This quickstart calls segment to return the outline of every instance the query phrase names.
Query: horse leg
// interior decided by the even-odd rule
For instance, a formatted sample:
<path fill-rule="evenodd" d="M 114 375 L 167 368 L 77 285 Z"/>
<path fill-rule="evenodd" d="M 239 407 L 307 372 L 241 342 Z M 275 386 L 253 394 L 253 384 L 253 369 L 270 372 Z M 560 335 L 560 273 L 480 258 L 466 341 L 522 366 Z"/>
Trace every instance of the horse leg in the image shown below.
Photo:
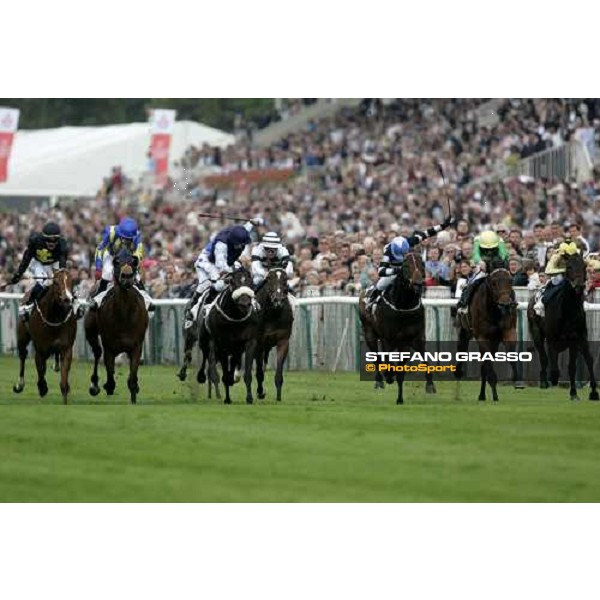
<path fill-rule="evenodd" d="M 41 351 L 36 350 L 35 354 L 36 370 L 37 368 L 38 378 L 37 385 L 40 396 L 43 397 L 47 394 L 48 390 L 47 382 L 45 378 L 46 370 L 46 366 L 47 356 L 43 355 Z"/>
<path fill-rule="evenodd" d="M 283 382 L 283 369 L 289 350 L 289 338 L 285 338 L 277 342 L 277 364 L 275 376 L 275 384 L 277 392 L 276 400 L 279 402 L 281 401 Z"/>
<path fill-rule="evenodd" d="M 209 381 L 212 382 L 212 386 L 214 386 L 217 400 L 221 400 L 221 393 L 219 385 L 219 381 L 217 369 L 217 363 L 214 349 L 214 345 L 209 343 L 208 364 L 208 373 Z M 209 398 L 211 397 L 210 394 L 211 390 L 209 386 Z"/>
<path fill-rule="evenodd" d="M 67 404 L 68 400 L 68 396 L 70 389 L 69 380 L 69 376 L 72 360 L 72 346 L 69 346 L 68 348 L 62 351 L 60 357 L 61 381 L 60 386 L 64 404 Z"/>
<path fill-rule="evenodd" d="M 128 379 L 128 388 L 130 392 L 130 400 L 131 404 L 136 404 L 137 396 L 139 392 L 138 372 L 142 351 L 142 346 L 139 344 L 133 348 L 129 355 L 130 361 L 130 371 Z"/>
<path fill-rule="evenodd" d="M 542 334 L 534 328 L 532 328 L 532 335 L 535 347 L 538 353 L 540 361 L 540 389 L 547 389 L 549 386 L 547 374 L 548 366 L 548 355 L 546 351 L 546 347 L 545 340 Z"/>
<path fill-rule="evenodd" d="M 184 361 L 182 366 L 177 375 L 180 381 L 185 381 L 187 376 L 187 370 L 192 361 L 192 356 L 193 350 L 197 337 L 193 327 L 185 331 L 184 336 Z"/>
<path fill-rule="evenodd" d="M 486 401 L 486 392 L 487 370 L 487 361 L 482 363 L 480 368 L 481 384 L 480 391 L 478 399 L 480 401 Z"/>
<path fill-rule="evenodd" d="M 576 370 L 578 354 L 578 347 L 577 343 L 571 343 L 569 347 L 569 362 L 568 367 L 570 386 L 570 399 L 574 401 L 580 400 L 577 394 L 575 379 L 576 377 Z"/>
<path fill-rule="evenodd" d="M 17 329 L 18 351 L 20 363 L 19 370 L 19 380 L 13 387 L 13 391 L 16 393 L 20 393 L 23 391 L 25 384 L 24 378 L 25 364 L 28 353 L 27 349 L 30 341 L 30 335 L 25 325 L 20 321 Z"/>
<path fill-rule="evenodd" d="M 495 371 L 493 363 L 490 361 L 488 361 L 488 367 L 487 365 L 488 373 L 488 382 L 491 387 L 492 391 L 492 399 L 494 402 L 498 402 L 499 398 L 498 399 L 497 386 L 497 375 Z"/>
<path fill-rule="evenodd" d="M 61 369 L 60 362 L 60 353 L 58 351 L 54 354 L 54 358 L 53 371 L 58 373 Z"/>
<path fill-rule="evenodd" d="M 100 391 L 99 385 L 98 367 L 100 359 L 102 355 L 102 348 L 100 344 L 97 328 L 95 326 L 89 325 L 89 317 L 85 323 L 85 331 L 86 339 L 92 350 L 94 358 L 94 363 L 93 370 L 90 381 L 89 394 L 96 397 Z M 88 315 L 92 315 L 96 313 L 88 312 Z"/>
<path fill-rule="evenodd" d="M 257 345 L 255 356 L 256 367 L 257 389 L 257 397 L 261 400 L 265 398 L 264 384 L 265 368 L 265 352 L 262 345 Z"/>
<path fill-rule="evenodd" d="M 399 405 L 404 403 L 403 394 L 403 384 L 405 375 L 404 371 L 400 371 L 396 373 L 397 391 L 397 399 L 396 404 Z"/>
<path fill-rule="evenodd" d="M 459 337 L 457 345 L 457 352 L 464 352 L 468 350 L 470 336 L 468 331 L 460 326 L 459 333 Z M 463 369 L 463 363 L 459 361 L 457 367 L 454 373 L 455 379 L 460 380 L 464 376 Z"/>
<path fill-rule="evenodd" d="M 433 376 L 428 370 L 425 375 L 426 383 L 425 390 L 427 394 L 435 394 L 437 391 L 435 385 L 433 381 Z M 418 345 L 416 345 L 416 351 L 424 354 L 426 350 L 426 344 L 425 339 L 422 339 Z"/>
<path fill-rule="evenodd" d="M 251 385 L 252 383 L 252 370 L 255 357 L 257 344 L 256 339 L 252 338 L 246 345 L 244 360 L 244 380 L 246 387 L 246 400 L 247 404 L 253 404 L 253 398 Z"/>
<path fill-rule="evenodd" d="M 557 386 L 559 381 L 558 354 L 556 346 L 553 342 L 548 342 L 548 350 L 550 369 L 550 382 L 552 386 Z"/>
<path fill-rule="evenodd" d="M 218 360 L 221 364 L 222 370 L 222 382 L 225 387 L 225 395 L 224 404 L 231 404 L 230 391 L 229 389 L 232 384 L 233 378 L 229 368 L 229 356 L 224 352 L 220 352 Z"/>
<path fill-rule="evenodd" d="M 103 386 L 106 392 L 109 396 L 113 395 L 116 387 L 116 383 L 114 378 L 115 368 L 115 357 L 112 353 L 105 349 L 104 357 L 104 361 L 107 377 L 106 383 Z"/>
<path fill-rule="evenodd" d="M 588 342 L 585 339 L 582 343 L 581 348 L 582 354 L 588 370 L 590 383 L 590 389 L 589 400 L 596 401 L 600 399 L 597 389 L 597 384 L 596 379 L 594 374 L 593 359 L 591 355 Z"/>
<path fill-rule="evenodd" d="M 512 373 L 512 381 L 514 389 L 522 389 L 525 387 L 522 376 L 522 367 L 520 363 L 516 362 L 511 362 L 510 365 Z M 503 341 L 507 352 L 515 352 L 517 348 L 516 330 L 509 330 L 506 334 Z"/>

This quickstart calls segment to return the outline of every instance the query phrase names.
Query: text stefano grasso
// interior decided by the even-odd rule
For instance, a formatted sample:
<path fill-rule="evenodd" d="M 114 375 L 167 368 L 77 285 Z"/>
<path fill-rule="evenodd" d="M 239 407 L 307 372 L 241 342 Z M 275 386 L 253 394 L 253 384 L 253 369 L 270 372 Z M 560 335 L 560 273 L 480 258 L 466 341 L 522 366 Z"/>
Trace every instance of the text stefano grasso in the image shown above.
<path fill-rule="evenodd" d="M 532 352 L 504 352 L 500 351 L 495 353 L 487 352 L 483 353 L 477 352 L 425 352 L 421 353 L 417 352 L 370 352 L 365 352 L 365 361 L 368 362 L 438 362 L 481 362 L 485 361 L 502 362 L 531 362 L 533 358 Z"/>

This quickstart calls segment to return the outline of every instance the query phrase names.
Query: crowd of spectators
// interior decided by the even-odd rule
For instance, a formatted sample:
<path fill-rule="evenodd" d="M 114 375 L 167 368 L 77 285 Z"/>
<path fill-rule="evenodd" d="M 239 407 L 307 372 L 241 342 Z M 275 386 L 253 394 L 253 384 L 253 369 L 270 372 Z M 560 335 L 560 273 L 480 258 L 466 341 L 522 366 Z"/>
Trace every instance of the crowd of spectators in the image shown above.
<path fill-rule="evenodd" d="M 495 107 L 494 114 L 481 119 L 489 104 L 482 100 L 462 99 L 400 100 L 365 100 L 356 109 L 342 108 L 333 116 L 313 123 L 266 148 L 255 147 L 244 138 L 229 148 L 191 147 L 177 163 L 186 171 L 162 189 L 152 191 L 131 181 L 116 167 L 94 200 L 63 201 L 51 208 L 38 207 L 26 214 L 0 213 L 0 262 L 4 283 L 16 268 L 30 232 L 51 217 L 59 222 L 71 245 L 72 272 L 82 295 L 87 295 L 92 285 L 94 251 L 104 225 L 117 223 L 127 213 L 140 222 L 146 249 L 144 276 L 151 295 L 159 298 L 188 296 L 195 280 L 194 260 L 213 233 L 230 222 L 223 219 L 206 220 L 197 216 L 199 212 L 221 212 L 264 217 L 268 230 L 278 230 L 295 258 L 294 286 L 299 294 L 344 293 L 355 294 L 375 281 L 385 244 L 397 235 L 406 235 L 442 221 L 450 206 L 459 223 L 422 245 L 427 271 L 427 286 L 444 285 L 457 294 L 470 273 L 474 237 L 484 228 L 495 228 L 511 249 L 510 269 L 516 284 L 536 288 L 545 281 L 544 268 L 551 248 L 569 233 L 586 238 L 592 254 L 600 251 L 600 179 L 597 172 L 586 182 L 490 178 L 499 166 L 582 136 L 592 149 L 594 139 L 600 140 L 600 102 L 593 100 L 506 100 Z M 293 174 L 288 180 L 258 185 L 240 182 L 228 187 L 211 188 L 197 172 L 208 171 L 226 175 L 240 171 L 289 169 Z M 594 265 L 590 267 L 590 285 L 596 286 L 598 279 Z M 443 166 L 444 180 L 436 163 Z"/>

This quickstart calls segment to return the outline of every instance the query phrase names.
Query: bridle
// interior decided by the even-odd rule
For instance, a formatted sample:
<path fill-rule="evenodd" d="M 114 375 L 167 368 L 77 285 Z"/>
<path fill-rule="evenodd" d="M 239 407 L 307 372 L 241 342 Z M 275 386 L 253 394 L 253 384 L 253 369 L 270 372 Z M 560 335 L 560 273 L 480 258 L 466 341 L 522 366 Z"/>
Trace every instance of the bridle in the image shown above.
<path fill-rule="evenodd" d="M 50 327 L 59 327 L 63 325 L 70 319 L 73 314 L 73 307 L 71 304 L 71 307 L 65 318 L 59 322 L 53 322 L 48 320 L 44 315 L 39 305 L 37 300 L 35 300 L 34 303 L 35 308 L 41 319 L 44 324 Z M 66 277 L 67 273 L 65 269 L 63 268 L 55 271 L 52 277 L 53 283 L 55 279 L 55 275 L 59 274 L 63 274 L 65 278 L 64 284 L 66 289 Z"/>

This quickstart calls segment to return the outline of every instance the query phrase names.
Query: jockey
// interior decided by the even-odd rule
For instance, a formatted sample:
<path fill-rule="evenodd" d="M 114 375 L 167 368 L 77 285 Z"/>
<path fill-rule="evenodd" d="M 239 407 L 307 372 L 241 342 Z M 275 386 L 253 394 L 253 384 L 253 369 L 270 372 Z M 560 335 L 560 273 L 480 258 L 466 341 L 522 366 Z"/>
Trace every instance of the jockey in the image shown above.
<path fill-rule="evenodd" d="M 404 261 L 404 258 L 411 248 L 419 244 L 426 239 L 435 236 L 441 231 L 454 224 L 456 220 L 452 217 L 447 217 L 441 225 L 437 225 L 428 229 L 424 232 L 420 231 L 414 231 L 410 237 L 397 236 L 390 243 L 385 246 L 378 273 L 379 279 L 377 283 L 369 288 L 366 293 L 367 299 L 367 308 L 369 308 L 377 299 L 381 293 L 390 286 L 396 277 Z"/>
<path fill-rule="evenodd" d="M 263 218 L 256 218 L 249 221 L 242 226 L 238 225 L 226 227 L 214 236 L 199 255 L 195 264 L 198 280 L 198 284 L 184 317 L 184 328 L 188 328 L 193 325 L 195 314 L 194 310 L 202 296 L 209 290 L 220 292 L 226 287 L 221 275 L 232 272 L 238 260 L 251 241 L 250 234 L 254 226 L 260 226 L 264 224 Z"/>
<path fill-rule="evenodd" d="M 144 248 L 141 238 L 141 233 L 135 220 L 127 217 L 120 220 L 119 225 L 107 226 L 104 230 L 101 241 L 97 247 L 95 256 L 96 270 L 95 278 L 100 282 L 97 290 L 92 299 L 92 306 L 95 308 L 99 307 L 113 279 L 114 271 L 113 260 L 122 248 L 127 248 L 138 260 L 138 267 L 144 257 Z M 151 299 L 145 289 L 138 273 L 135 287 L 144 299 L 148 310 L 152 310 Z"/>
<path fill-rule="evenodd" d="M 288 279 L 293 278 L 294 270 L 289 252 L 286 247 L 282 244 L 279 236 L 274 232 L 268 232 L 263 237 L 261 241 L 252 251 L 252 258 L 251 271 L 254 285 L 257 287 L 263 283 L 270 268 L 280 268 L 285 269 Z"/>
<path fill-rule="evenodd" d="M 27 321 L 35 302 L 40 299 L 44 291 L 51 281 L 53 276 L 53 270 L 66 268 L 68 253 L 68 247 L 66 239 L 62 236 L 59 225 L 53 222 L 49 222 L 44 225 L 41 233 L 32 233 L 18 269 L 10 280 L 10 284 L 16 285 L 29 267 L 36 282 L 27 295 L 26 299 L 19 309 L 19 313 L 22 319 Z M 83 308 L 75 299 L 77 319 L 83 315 Z"/>
<path fill-rule="evenodd" d="M 475 266 L 475 270 L 464 288 L 460 299 L 457 306 L 459 312 L 466 313 L 471 299 L 475 290 L 487 275 L 485 274 L 493 270 L 492 262 L 494 264 L 494 268 L 498 268 L 498 264 L 503 265 L 506 269 L 509 256 L 509 252 L 504 242 L 496 232 L 490 230 L 486 230 L 476 237 L 474 241 L 472 261 Z"/>
<path fill-rule="evenodd" d="M 547 283 L 538 291 L 533 308 L 538 315 L 543 317 L 545 314 L 545 306 L 552 297 L 564 283 L 564 275 L 566 271 L 566 257 L 578 253 L 582 253 L 582 249 L 578 247 L 577 243 L 567 238 L 552 255 L 545 269 L 545 273 L 549 276 Z"/>

